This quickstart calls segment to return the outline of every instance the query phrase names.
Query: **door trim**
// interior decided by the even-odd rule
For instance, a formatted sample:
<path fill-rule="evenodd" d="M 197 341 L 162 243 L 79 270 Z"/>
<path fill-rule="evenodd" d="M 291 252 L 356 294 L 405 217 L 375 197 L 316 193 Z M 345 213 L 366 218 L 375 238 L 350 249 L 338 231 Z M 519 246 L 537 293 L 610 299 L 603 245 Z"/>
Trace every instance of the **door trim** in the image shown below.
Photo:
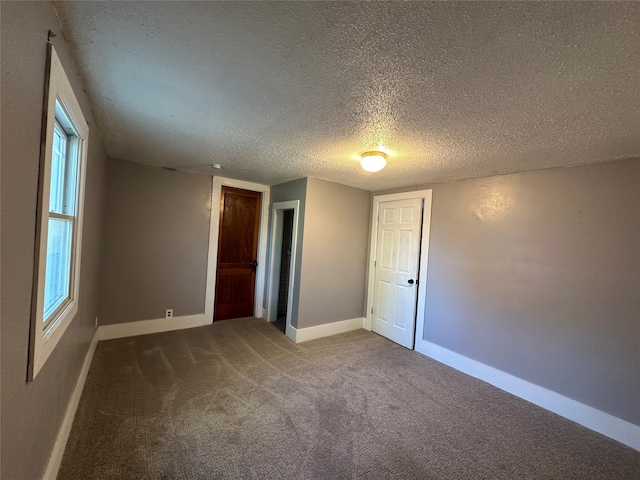
<path fill-rule="evenodd" d="M 374 196 L 371 221 L 368 272 L 367 300 L 366 305 L 364 328 L 368 330 L 372 330 L 372 310 L 374 303 L 374 294 L 375 272 L 374 263 L 376 258 L 378 218 L 380 203 L 391 201 L 419 198 L 423 200 L 423 219 L 421 233 L 421 250 L 418 276 L 419 280 L 415 327 L 414 344 L 423 338 L 426 297 L 429 244 L 431 217 L 432 189 Z"/>
<path fill-rule="evenodd" d="M 205 320 L 207 324 L 213 323 L 215 299 L 216 276 L 220 218 L 221 186 L 228 186 L 262 193 L 258 246 L 258 264 L 256 272 L 254 316 L 258 318 L 264 318 L 263 304 L 266 273 L 267 234 L 270 197 L 270 186 L 223 177 L 214 176 L 212 180 L 212 190 L 210 208 L 210 221 L 205 303 Z"/>
<path fill-rule="evenodd" d="M 270 263 L 268 289 L 267 304 L 267 320 L 272 323 L 278 319 L 274 317 L 274 312 L 277 308 L 278 304 L 278 290 L 275 286 L 279 284 L 281 257 L 281 250 L 282 240 L 283 212 L 286 210 L 293 210 L 291 257 L 288 291 L 286 322 L 285 334 L 295 342 L 296 340 L 296 332 L 291 323 L 292 317 L 294 291 L 298 233 L 299 213 L 300 200 L 277 202 L 272 205 L 272 216 L 270 240 Z"/>

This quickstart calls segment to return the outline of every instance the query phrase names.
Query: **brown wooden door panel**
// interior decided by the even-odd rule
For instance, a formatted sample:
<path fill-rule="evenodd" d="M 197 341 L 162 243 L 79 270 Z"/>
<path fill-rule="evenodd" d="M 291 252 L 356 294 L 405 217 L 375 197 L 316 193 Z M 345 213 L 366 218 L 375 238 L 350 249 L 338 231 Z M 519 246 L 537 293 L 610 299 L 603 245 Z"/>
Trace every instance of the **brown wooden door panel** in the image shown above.
<path fill-rule="evenodd" d="M 237 270 L 232 273 L 221 273 L 218 277 L 216 288 L 216 301 L 215 318 L 219 320 L 223 319 L 245 317 L 253 315 L 255 273 L 251 271 L 249 272 L 239 273 Z"/>
<path fill-rule="evenodd" d="M 255 263 L 257 256 L 261 198 L 261 193 L 223 186 L 221 193 L 221 213 L 216 281 L 214 320 L 244 317 L 253 315 L 254 311 L 255 287 Z"/>

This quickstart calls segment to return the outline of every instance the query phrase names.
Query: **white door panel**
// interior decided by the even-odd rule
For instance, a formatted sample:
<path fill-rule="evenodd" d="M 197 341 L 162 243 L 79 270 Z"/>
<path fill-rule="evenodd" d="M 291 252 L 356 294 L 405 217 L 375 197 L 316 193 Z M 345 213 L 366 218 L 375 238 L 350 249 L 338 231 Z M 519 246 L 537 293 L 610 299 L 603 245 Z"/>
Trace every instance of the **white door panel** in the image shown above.
<path fill-rule="evenodd" d="M 415 328 L 415 317 L 420 248 L 420 237 L 422 218 L 422 198 L 380 202 L 378 218 L 374 289 L 374 301 L 372 321 L 372 330 L 408 348 L 413 348 Z"/>

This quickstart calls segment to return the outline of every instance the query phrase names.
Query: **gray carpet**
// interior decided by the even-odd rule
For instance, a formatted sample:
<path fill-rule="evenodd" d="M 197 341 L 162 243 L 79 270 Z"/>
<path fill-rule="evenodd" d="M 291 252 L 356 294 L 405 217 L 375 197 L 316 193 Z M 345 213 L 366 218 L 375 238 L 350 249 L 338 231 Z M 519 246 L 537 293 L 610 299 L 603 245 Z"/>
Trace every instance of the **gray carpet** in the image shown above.
<path fill-rule="evenodd" d="M 67 479 L 511 479 L 640 479 L 640 453 L 371 333 L 362 330 L 297 345 L 261 319 L 228 320 L 200 328 L 101 342 L 98 346 L 80 404 L 58 478 Z"/>

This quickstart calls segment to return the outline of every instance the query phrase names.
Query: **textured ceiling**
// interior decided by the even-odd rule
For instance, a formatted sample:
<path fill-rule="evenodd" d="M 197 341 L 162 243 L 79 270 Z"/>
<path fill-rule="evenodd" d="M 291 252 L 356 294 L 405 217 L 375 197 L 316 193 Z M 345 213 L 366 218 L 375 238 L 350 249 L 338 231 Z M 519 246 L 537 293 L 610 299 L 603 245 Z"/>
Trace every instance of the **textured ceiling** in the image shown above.
<path fill-rule="evenodd" d="M 371 190 L 640 156 L 640 2 L 531 2 L 415 2 L 54 2 L 86 83 L 109 156 L 149 164 L 207 171 L 207 164 L 221 163 L 220 175 L 274 185 L 307 175 Z M 391 152 L 387 168 L 373 175 L 361 169 L 356 156 L 381 141 Z"/>

